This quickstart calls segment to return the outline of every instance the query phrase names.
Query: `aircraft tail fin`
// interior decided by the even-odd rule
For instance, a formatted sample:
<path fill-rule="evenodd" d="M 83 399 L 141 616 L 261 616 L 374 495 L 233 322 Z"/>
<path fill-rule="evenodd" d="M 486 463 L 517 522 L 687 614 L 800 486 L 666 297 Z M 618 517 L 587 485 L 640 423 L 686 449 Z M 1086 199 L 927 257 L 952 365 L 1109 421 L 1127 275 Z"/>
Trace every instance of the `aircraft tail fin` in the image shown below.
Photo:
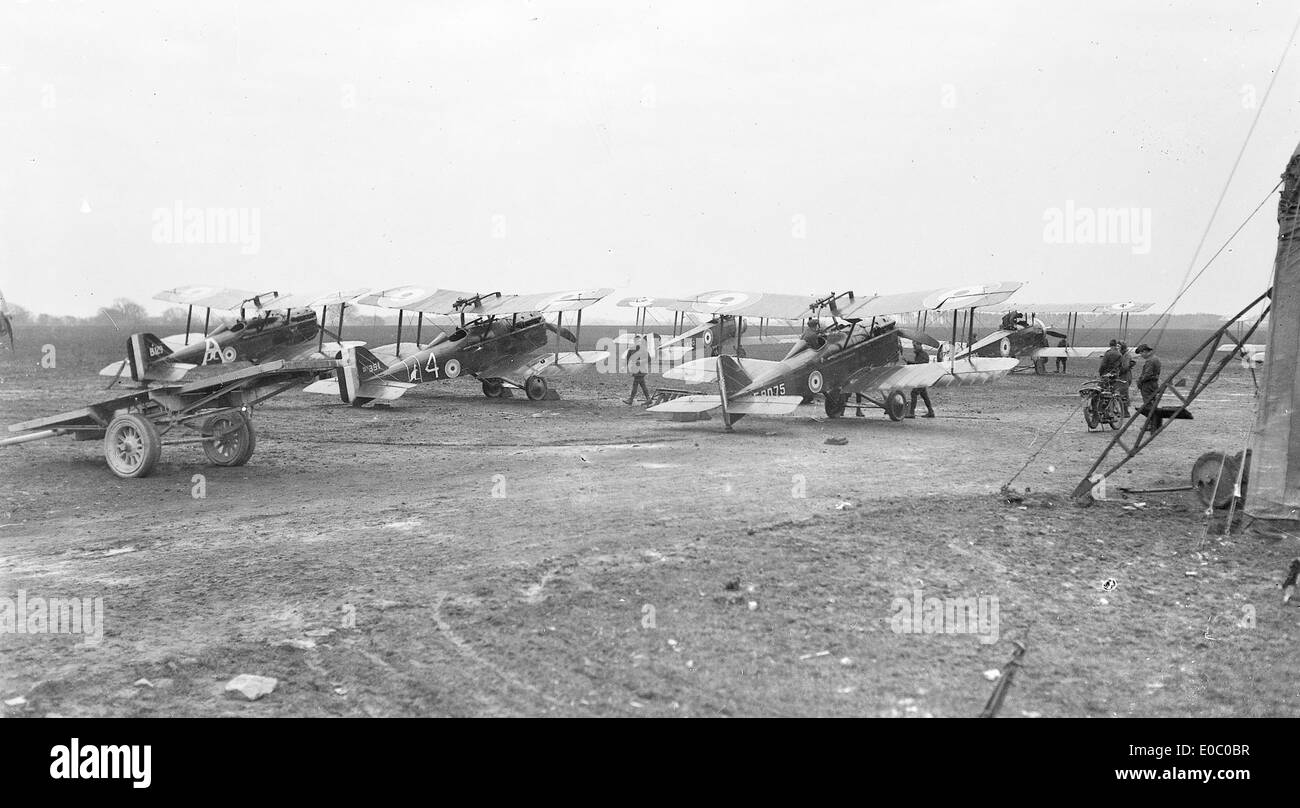
<path fill-rule="evenodd" d="M 191 364 L 163 361 L 173 353 L 173 349 L 152 333 L 135 333 L 128 338 L 127 351 L 127 359 L 125 363 L 114 363 L 103 369 L 100 374 L 119 376 L 124 372 L 129 372 L 132 381 L 139 382 L 159 380 L 174 381 L 181 379 L 190 370 L 197 366 Z"/>
<path fill-rule="evenodd" d="M 343 402 L 359 406 L 373 400 L 392 400 L 398 398 L 414 384 L 378 378 L 388 369 L 388 365 L 364 347 L 351 345 L 343 350 L 343 365 L 336 370 L 336 386 L 327 379 L 315 382 L 305 389 L 310 393 L 337 393 Z"/>
<path fill-rule="evenodd" d="M 733 356 L 722 354 L 717 357 L 719 376 L 725 394 L 729 396 L 749 385 L 752 379 L 738 360 Z"/>

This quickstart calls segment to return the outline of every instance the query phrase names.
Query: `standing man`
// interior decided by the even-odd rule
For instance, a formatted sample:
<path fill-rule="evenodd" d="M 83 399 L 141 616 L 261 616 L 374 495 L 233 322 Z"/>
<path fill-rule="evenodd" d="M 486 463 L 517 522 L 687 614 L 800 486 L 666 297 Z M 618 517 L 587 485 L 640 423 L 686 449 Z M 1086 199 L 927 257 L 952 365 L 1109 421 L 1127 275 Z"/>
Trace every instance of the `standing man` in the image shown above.
<path fill-rule="evenodd" d="M 1120 352 L 1120 359 L 1117 382 L 1117 390 L 1120 396 L 1122 406 L 1123 416 L 1128 417 L 1130 413 L 1130 392 L 1132 381 L 1132 369 L 1136 365 L 1136 361 L 1128 350 L 1127 344 L 1121 341 L 1117 346 Z"/>
<path fill-rule="evenodd" d="M 1058 356 L 1055 361 L 1055 373 L 1066 373 L 1067 358 L 1066 356 Z M 1061 338 L 1056 346 L 1061 349 L 1065 349 L 1069 347 L 1069 344 L 1066 338 Z"/>
<path fill-rule="evenodd" d="M 1109 349 L 1103 354 L 1100 365 L 1099 371 L 1099 375 L 1103 380 L 1107 375 L 1112 374 L 1118 375 L 1120 367 L 1120 354 L 1117 340 L 1111 339 L 1109 342 Z"/>
<path fill-rule="evenodd" d="M 651 404 L 651 399 L 645 382 L 645 378 L 649 363 L 649 356 L 641 336 L 637 336 L 634 340 L 634 345 L 625 353 L 625 364 L 633 376 L 632 388 L 629 396 L 624 402 L 632 406 L 638 389 L 643 393 L 647 407 Z"/>
<path fill-rule="evenodd" d="M 935 411 L 929 398 L 927 388 L 923 387 L 911 389 L 911 400 L 909 410 L 905 418 L 915 418 L 918 398 L 924 402 L 927 408 L 927 413 L 921 417 L 935 418 Z M 914 342 L 914 357 L 908 364 L 928 364 L 930 359 L 920 342 Z"/>
<path fill-rule="evenodd" d="M 1143 343 L 1136 348 L 1136 352 L 1144 361 L 1143 367 L 1139 375 L 1138 384 L 1138 389 L 1143 398 L 1143 408 L 1147 410 L 1149 420 L 1147 428 L 1152 431 L 1159 429 L 1161 421 L 1156 404 L 1156 397 L 1160 386 L 1161 364 L 1159 359 L 1149 345 Z"/>

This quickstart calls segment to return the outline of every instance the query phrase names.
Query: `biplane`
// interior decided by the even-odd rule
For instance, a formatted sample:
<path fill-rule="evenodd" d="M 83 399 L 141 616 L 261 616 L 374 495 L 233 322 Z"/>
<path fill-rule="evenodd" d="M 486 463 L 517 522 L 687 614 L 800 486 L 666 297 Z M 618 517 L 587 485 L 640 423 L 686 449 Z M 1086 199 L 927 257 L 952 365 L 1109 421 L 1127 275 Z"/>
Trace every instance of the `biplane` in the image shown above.
<path fill-rule="evenodd" d="M 821 395 L 827 416 L 838 419 L 848 409 L 881 408 L 894 422 L 905 418 L 907 406 L 906 392 L 914 388 L 986 383 L 1006 374 L 1017 362 L 1008 358 L 968 358 L 918 364 L 905 362 L 901 339 L 919 337 L 899 328 L 893 315 L 921 310 L 942 311 L 977 308 L 1002 302 L 1019 288 L 1019 283 L 1007 282 L 901 294 L 857 297 L 851 291 L 816 299 L 787 295 L 711 292 L 687 300 L 693 311 L 803 322 L 806 327 L 782 360 L 772 361 L 721 354 L 688 362 L 664 373 L 664 377 L 695 383 L 717 383 L 718 394 L 684 394 L 649 408 L 651 412 L 689 414 L 721 409 L 724 428 L 730 431 L 734 422 L 745 415 L 782 415 L 792 413 L 801 404 Z"/>
<path fill-rule="evenodd" d="M 356 350 L 355 379 L 340 370 L 337 387 L 326 379 L 309 386 L 308 392 L 337 395 L 354 406 L 398 398 L 415 384 L 461 378 L 478 379 L 485 397 L 508 397 L 512 389 L 522 390 L 531 401 L 559 397 L 544 377 L 557 373 L 582 371 L 608 358 L 608 351 L 579 351 L 582 310 L 607 296 L 613 289 L 584 290 L 521 295 L 464 292 L 406 286 L 370 293 L 356 301 L 360 304 L 398 310 L 397 343 L 368 350 Z M 452 324 L 427 342 L 421 342 L 426 316 L 451 318 Z M 417 315 L 415 341 L 402 342 L 402 330 L 406 314 Z M 576 312 L 576 335 L 562 325 L 565 312 Z M 561 339 L 575 345 L 572 351 L 559 348 Z M 552 334 L 556 337 L 554 350 L 549 348 Z M 555 314 L 555 324 L 546 318 Z"/>
<path fill-rule="evenodd" d="M 1153 304 L 1130 302 L 1107 303 L 1043 304 L 1024 303 L 1003 310 L 1003 318 L 998 329 L 980 339 L 969 341 L 966 347 L 956 351 L 954 355 L 959 358 L 966 356 L 1028 359 L 1037 374 L 1043 373 L 1046 360 L 1054 358 L 1086 358 L 1099 357 L 1108 350 L 1108 346 L 1073 347 L 1080 316 L 1118 316 L 1120 328 L 1126 333 L 1130 314 L 1146 311 Z M 1064 315 L 1067 319 L 1066 331 L 1047 326 L 1038 315 Z M 1065 338 L 1071 347 L 1057 347 L 1054 342 Z M 973 330 L 973 318 L 969 326 Z"/>
<path fill-rule="evenodd" d="M 241 466 L 251 458 L 257 441 L 251 417 L 253 407 L 278 394 L 341 367 L 340 360 L 318 359 L 310 360 L 275 360 L 183 384 L 170 384 L 148 387 L 52 416 L 30 420 L 10 426 L 8 431 L 24 433 L 0 440 L 0 447 L 67 435 L 78 441 L 101 440 L 109 469 L 120 478 L 146 477 L 158 462 L 163 444 L 200 443 L 208 461 L 219 466 Z M 145 351 L 142 333 L 131 336 L 134 351 Z"/>
<path fill-rule="evenodd" d="M 187 306 L 186 332 L 162 338 L 145 332 L 141 340 L 128 342 L 140 350 L 139 354 L 129 353 L 126 359 L 106 366 L 99 374 L 121 379 L 126 373 L 133 382 L 176 381 L 198 366 L 246 361 L 256 363 L 280 359 L 289 360 L 337 357 L 346 346 L 362 346 L 364 342 L 343 343 L 337 333 L 332 335 L 335 341 L 325 342 L 328 330 L 324 326 L 330 306 L 339 306 L 339 332 L 342 328 L 343 311 L 349 303 L 365 294 L 367 290 L 342 291 L 313 297 L 288 295 L 273 291 L 257 294 L 243 290 L 202 286 L 186 286 L 157 293 L 155 299 Z M 233 322 L 224 322 L 209 330 L 213 310 L 239 313 Z M 202 334 L 190 332 L 195 307 L 206 309 Z M 316 306 L 321 308 L 320 318 L 316 313 Z"/>

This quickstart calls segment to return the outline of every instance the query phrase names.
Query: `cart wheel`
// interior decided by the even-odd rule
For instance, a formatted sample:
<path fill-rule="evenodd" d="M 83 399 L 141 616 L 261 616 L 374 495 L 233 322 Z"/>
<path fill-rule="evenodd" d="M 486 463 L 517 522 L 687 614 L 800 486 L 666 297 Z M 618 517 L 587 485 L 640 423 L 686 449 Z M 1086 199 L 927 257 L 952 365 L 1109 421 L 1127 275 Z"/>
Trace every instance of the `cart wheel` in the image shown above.
<path fill-rule="evenodd" d="M 105 455 L 109 466 L 113 473 L 122 478 L 135 478 L 147 476 L 152 470 L 160 456 L 162 442 L 156 426 L 146 418 L 136 414 L 123 414 L 113 419 L 106 431 L 104 439 Z"/>
<path fill-rule="evenodd" d="M 490 398 L 497 398 L 501 397 L 504 387 L 500 379 L 486 379 L 482 381 L 482 388 L 484 395 Z"/>
<path fill-rule="evenodd" d="M 202 431 L 205 436 L 211 436 L 203 441 L 203 450 L 208 459 L 214 464 L 220 466 L 242 466 L 252 457 L 256 444 L 256 436 L 251 420 L 244 413 L 236 411 L 212 416 L 205 421 Z"/>
<path fill-rule="evenodd" d="M 901 391 L 893 391 L 887 398 L 885 402 L 885 411 L 891 421 L 900 421 L 904 419 L 907 409 L 907 399 Z"/>
<path fill-rule="evenodd" d="M 848 394 L 828 392 L 824 394 L 825 405 L 825 411 L 828 417 L 833 418 L 839 418 L 845 412 Z"/>
<path fill-rule="evenodd" d="M 1088 399 L 1084 406 L 1084 413 L 1085 421 L 1090 431 L 1096 428 L 1100 422 L 1100 417 L 1098 411 L 1098 398 L 1096 394 L 1092 394 Z"/>
<path fill-rule="evenodd" d="M 1192 469 L 1191 482 L 1203 504 L 1216 508 L 1226 508 L 1232 500 L 1241 456 L 1226 456 L 1223 452 L 1211 451 L 1200 456 L 1195 462 Z"/>
<path fill-rule="evenodd" d="M 539 376 L 530 376 L 525 383 L 525 391 L 527 396 L 530 400 L 537 401 L 544 399 L 548 391 L 548 386 L 546 380 Z"/>

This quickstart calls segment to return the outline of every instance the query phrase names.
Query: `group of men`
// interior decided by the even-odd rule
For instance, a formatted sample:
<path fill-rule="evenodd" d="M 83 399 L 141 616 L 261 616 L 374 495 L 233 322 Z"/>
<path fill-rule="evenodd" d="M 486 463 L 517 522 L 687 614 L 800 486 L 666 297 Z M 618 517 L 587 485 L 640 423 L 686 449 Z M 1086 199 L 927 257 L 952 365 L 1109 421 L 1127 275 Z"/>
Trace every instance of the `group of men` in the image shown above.
<path fill-rule="evenodd" d="M 1134 355 L 1143 360 L 1143 365 L 1138 378 L 1138 389 L 1143 401 L 1143 407 L 1150 405 L 1154 399 L 1160 387 L 1161 364 L 1150 345 L 1142 343 L 1131 354 L 1124 342 L 1112 339 L 1109 344 L 1109 348 L 1102 358 L 1099 372 L 1103 381 L 1113 377 L 1113 385 L 1122 403 L 1124 415 L 1128 417 L 1130 398 L 1129 393 L 1132 382 L 1132 371 L 1137 362 Z"/>

